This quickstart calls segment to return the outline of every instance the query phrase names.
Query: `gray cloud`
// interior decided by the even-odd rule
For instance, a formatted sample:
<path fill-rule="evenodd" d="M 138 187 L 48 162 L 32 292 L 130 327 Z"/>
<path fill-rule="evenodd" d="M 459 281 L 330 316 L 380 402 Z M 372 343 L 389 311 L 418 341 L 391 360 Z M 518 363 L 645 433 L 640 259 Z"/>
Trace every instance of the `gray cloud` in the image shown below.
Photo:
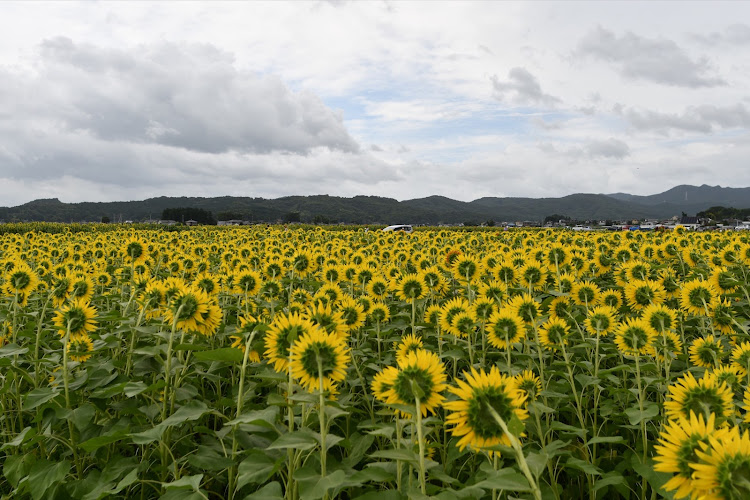
<path fill-rule="evenodd" d="M 720 32 L 713 32 L 707 35 L 699 34 L 694 36 L 695 39 L 707 45 L 725 44 L 736 45 L 742 45 L 750 43 L 750 26 L 743 24 L 731 24 Z"/>
<path fill-rule="evenodd" d="M 237 70 L 231 55 L 210 45 L 187 45 L 166 43 L 139 47 L 130 51 L 114 50 L 76 43 L 65 37 L 44 40 L 39 51 L 39 76 L 33 83 L 37 98 L 46 101 L 44 109 L 29 104 L 35 116 L 71 131 L 81 131 L 103 140 L 160 144 L 197 151 L 216 153 L 231 151 L 262 153 L 277 151 L 304 154 L 319 146 L 351 152 L 358 151 L 358 146 L 345 129 L 342 115 L 326 107 L 318 97 L 308 92 L 293 93 L 278 78 L 245 73 Z M 3 100 L 19 97 L 6 95 Z"/>
<path fill-rule="evenodd" d="M 629 32 L 619 37 L 611 31 L 598 27 L 583 38 L 578 46 L 576 53 L 615 64 L 624 77 L 647 80 L 658 83 L 669 85 L 695 88 L 700 87 L 709 87 L 726 84 L 722 79 L 708 75 L 710 68 L 708 61 L 704 59 L 694 60 L 672 40 L 645 38 Z"/>
<path fill-rule="evenodd" d="M 692 106 L 687 108 L 683 113 L 679 114 L 662 113 L 653 111 L 628 109 L 620 111 L 633 127 L 640 130 L 653 130 L 665 133 L 671 129 L 695 132 L 710 133 L 716 128 L 745 128 L 750 127 L 750 112 L 742 103 L 737 105 L 723 107 L 711 105 Z"/>
<path fill-rule="evenodd" d="M 615 138 L 610 138 L 605 140 L 594 140 L 587 143 L 585 149 L 588 156 L 592 158 L 601 157 L 619 159 L 625 158 L 630 155 L 630 147 L 624 142 Z"/>
<path fill-rule="evenodd" d="M 491 77 L 494 93 L 496 98 L 501 101 L 509 101 L 519 104 L 534 104 L 553 105 L 560 100 L 555 97 L 547 94 L 545 94 L 542 90 L 538 80 L 535 76 L 525 69 L 520 67 L 514 67 L 509 71 L 507 81 L 500 80 L 495 74 Z"/>

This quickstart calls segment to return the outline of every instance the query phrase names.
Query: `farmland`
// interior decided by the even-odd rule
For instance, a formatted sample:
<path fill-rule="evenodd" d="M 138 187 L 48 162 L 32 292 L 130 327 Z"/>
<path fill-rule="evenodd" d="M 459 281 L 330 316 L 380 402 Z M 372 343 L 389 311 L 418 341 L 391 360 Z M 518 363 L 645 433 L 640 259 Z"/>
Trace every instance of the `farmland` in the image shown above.
<path fill-rule="evenodd" d="M 179 231 L 29 224 L 13 226 L 0 237 L 0 421 L 2 469 L 0 496 L 18 498 L 222 498 L 442 498 L 748 498 L 750 494 L 750 390 L 750 239 L 747 234 L 684 231 L 603 233 L 560 230 L 473 230 L 423 229 L 407 235 L 347 229 L 261 227 L 201 228 Z"/>

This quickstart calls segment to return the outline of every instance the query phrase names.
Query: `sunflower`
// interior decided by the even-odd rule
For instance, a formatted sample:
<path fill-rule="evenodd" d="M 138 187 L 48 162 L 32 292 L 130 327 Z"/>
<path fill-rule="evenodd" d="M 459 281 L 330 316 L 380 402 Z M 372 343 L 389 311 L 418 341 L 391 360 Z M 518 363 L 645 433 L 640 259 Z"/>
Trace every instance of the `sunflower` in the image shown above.
<path fill-rule="evenodd" d="M 134 238 L 130 238 L 126 243 L 124 251 L 126 261 L 132 263 L 133 265 L 142 264 L 148 257 L 147 250 L 147 246 L 145 243 Z"/>
<path fill-rule="evenodd" d="M 717 302 L 710 314 L 710 318 L 715 329 L 719 330 L 720 332 L 728 335 L 734 333 L 735 319 L 734 319 L 736 315 L 733 309 L 732 304 L 728 299 L 722 299 Z"/>
<path fill-rule="evenodd" d="M 569 296 L 558 296 L 551 301 L 548 306 L 548 313 L 550 318 L 559 318 L 569 322 L 573 317 L 574 307 L 572 301 Z"/>
<path fill-rule="evenodd" d="M 553 243 L 547 251 L 545 258 L 545 264 L 554 270 L 559 269 L 570 261 L 571 257 L 569 249 L 565 246 L 559 243 Z"/>
<path fill-rule="evenodd" d="M 535 323 L 540 311 L 539 305 L 536 301 L 533 296 L 527 294 L 515 296 L 506 303 L 506 307 L 517 314 L 526 324 L 531 324 Z"/>
<path fill-rule="evenodd" d="M 476 260 L 472 257 L 468 255 L 458 255 L 450 267 L 451 271 L 457 280 L 464 285 L 473 281 L 482 274 L 481 263 Z"/>
<path fill-rule="evenodd" d="M 587 329 L 594 335 L 605 336 L 614 330 L 616 323 L 616 312 L 612 307 L 604 305 L 606 306 L 598 306 L 590 309 L 586 319 L 584 323 Z"/>
<path fill-rule="evenodd" d="M 693 499 L 700 498 L 708 492 L 695 486 L 693 479 L 693 469 L 690 465 L 700 462 L 697 453 L 709 444 L 709 436 L 724 438 L 729 431 L 724 428 L 715 426 L 715 416 L 712 412 L 706 420 L 702 414 L 697 415 L 691 411 L 689 417 L 681 416 L 677 419 L 667 422 L 660 434 L 658 440 L 659 444 L 655 445 L 654 470 L 658 472 L 673 473 L 674 475 L 663 487 L 668 491 L 675 491 L 674 498 L 679 499 L 689 496 Z"/>
<path fill-rule="evenodd" d="M 736 276 L 726 267 L 722 266 L 714 268 L 709 278 L 709 280 L 721 294 L 728 294 L 732 293 L 736 290 L 740 283 Z"/>
<path fill-rule="evenodd" d="M 472 338 L 472 335 L 476 329 L 476 318 L 473 312 L 471 310 L 467 311 L 462 311 L 453 316 L 450 326 L 450 332 L 459 337 L 468 339 Z"/>
<path fill-rule="evenodd" d="M 172 297 L 165 312 L 165 320 L 170 324 L 175 324 L 178 329 L 188 332 L 195 332 L 206 335 L 212 334 L 218 326 L 218 322 L 221 318 L 221 312 L 218 310 L 218 318 L 216 317 L 217 311 L 208 307 L 212 302 L 211 298 L 202 290 L 194 287 L 183 287 Z"/>
<path fill-rule="evenodd" d="M 695 365 L 707 368 L 714 368 L 722 364 L 724 356 L 723 348 L 720 339 L 716 338 L 712 335 L 708 335 L 707 337 L 695 339 L 689 349 L 690 361 Z"/>
<path fill-rule="evenodd" d="M 296 276 L 303 278 L 314 271 L 315 263 L 312 254 L 306 251 L 298 251 L 292 259 L 290 268 Z"/>
<path fill-rule="evenodd" d="M 436 296 L 444 293 L 447 289 L 447 283 L 445 279 L 438 268 L 434 266 L 430 266 L 420 271 L 422 279 L 428 288 L 430 296 Z"/>
<path fill-rule="evenodd" d="M 692 482 L 695 488 L 707 493 L 700 498 L 708 500 L 743 500 L 750 497 L 750 435 L 747 430 L 741 434 L 739 428 L 733 427 L 723 436 L 708 435 L 709 445 L 705 450 L 695 451 L 700 461 L 689 464 L 694 470 Z"/>
<path fill-rule="evenodd" d="M 373 381 L 371 387 L 372 392 L 376 399 L 387 404 L 390 398 L 390 391 L 392 390 L 394 382 L 399 372 L 396 367 L 389 366 L 384 369 L 373 377 Z"/>
<path fill-rule="evenodd" d="M 750 372 L 750 342 L 745 342 L 737 346 L 732 350 L 731 357 L 731 365 L 737 369 L 739 374 L 744 377 Z"/>
<path fill-rule="evenodd" d="M 539 331 L 539 341 L 544 347 L 552 350 L 556 350 L 564 345 L 567 345 L 571 331 L 570 327 L 567 322 L 559 318 L 551 318 L 543 324 Z"/>
<path fill-rule="evenodd" d="M 4 290 L 7 295 L 11 297 L 17 295 L 21 297 L 27 298 L 30 293 L 35 290 L 39 282 L 37 274 L 24 262 L 18 261 L 14 265 L 6 274 L 4 280 Z"/>
<path fill-rule="evenodd" d="M 653 346 L 653 342 L 657 335 L 656 331 L 646 322 L 642 319 L 629 319 L 619 324 L 615 332 L 615 343 L 620 351 L 625 355 L 649 354 Z"/>
<path fill-rule="evenodd" d="M 205 292 L 210 296 L 218 296 L 220 289 L 219 283 L 217 279 L 211 274 L 207 272 L 200 272 L 195 278 L 193 283 L 197 287 L 201 289 Z"/>
<path fill-rule="evenodd" d="M 520 285 L 529 290 L 534 290 L 541 289 L 546 282 L 547 274 L 545 267 L 541 264 L 537 262 L 530 261 L 518 270 L 518 278 Z"/>
<path fill-rule="evenodd" d="M 458 336 L 458 332 L 453 330 L 452 323 L 454 317 L 461 312 L 466 312 L 470 310 L 470 304 L 464 298 L 454 298 L 444 303 L 441 308 L 440 319 L 440 326 L 443 331 Z"/>
<path fill-rule="evenodd" d="M 639 311 L 650 305 L 658 305 L 663 303 L 666 297 L 666 292 L 663 288 L 660 283 L 650 280 L 633 280 L 625 286 L 624 291 L 627 302 L 631 309 L 635 311 Z"/>
<path fill-rule="evenodd" d="M 660 362 L 664 362 L 668 359 L 672 360 L 674 359 L 683 352 L 683 346 L 680 338 L 676 333 L 669 331 L 665 331 L 655 337 L 652 348 L 652 353 Z"/>
<path fill-rule="evenodd" d="M 335 334 L 343 338 L 347 332 L 347 325 L 342 313 L 338 311 L 334 311 L 330 304 L 317 303 L 308 307 L 307 311 L 302 316 L 324 329 L 326 332 Z"/>
<path fill-rule="evenodd" d="M 711 376 L 715 377 L 718 384 L 726 383 L 732 392 L 736 391 L 739 387 L 741 380 L 737 368 L 730 365 L 720 365 L 710 372 Z"/>
<path fill-rule="evenodd" d="M 71 277 L 71 285 L 69 295 L 70 298 L 79 298 L 89 302 L 94 294 L 95 286 L 91 277 L 85 274 L 77 273 Z"/>
<path fill-rule="evenodd" d="M 658 333 L 674 330 L 677 326 L 677 315 L 674 310 L 662 304 L 652 304 L 641 310 L 641 317 Z"/>
<path fill-rule="evenodd" d="M 366 290 L 369 295 L 376 299 L 381 300 L 387 297 L 389 293 L 389 288 L 388 281 L 384 277 L 380 276 L 375 276 L 367 283 Z"/>
<path fill-rule="evenodd" d="M 93 352 L 93 343 L 88 334 L 82 334 L 80 335 L 71 336 L 66 348 L 70 359 L 77 362 L 82 363 L 91 358 L 91 352 Z"/>
<path fill-rule="evenodd" d="M 680 301 L 681 307 L 691 314 L 698 316 L 704 316 L 709 314 L 719 301 L 718 295 L 718 291 L 711 282 L 704 281 L 700 279 L 696 279 L 683 284 L 683 286 L 680 297 Z"/>
<path fill-rule="evenodd" d="M 332 304 L 342 298 L 344 294 L 343 290 L 340 288 L 338 284 L 332 283 L 324 283 L 315 293 L 313 299 L 323 304 Z"/>
<path fill-rule="evenodd" d="M 292 373 L 308 391 L 322 390 L 334 390 L 336 385 L 345 379 L 349 360 L 348 348 L 346 347 L 345 340 L 318 327 L 313 327 L 296 340 L 291 349 Z"/>
<path fill-rule="evenodd" d="M 603 305 L 609 306 L 616 310 L 620 308 L 622 304 L 622 295 L 620 291 L 613 289 L 603 291 L 599 302 Z"/>
<path fill-rule="evenodd" d="M 396 358 L 397 362 L 401 361 L 409 352 L 413 352 L 424 347 L 421 337 L 413 334 L 407 334 L 402 338 L 400 342 L 395 342 L 394 346 L 396 350 Z"/>
<path fill-rule="evenodd" d="M 518 270 L 512 261 L 506 259 L 499 263 L 496 268 L 495 273 L 499 280 L 501 282 L 505 284 L 506 288 L 516 284 L 520 276 Z"/>
<path fill-rule="evenodd" d="M 248 269 L 237 274 L 234 281 L 234 292 L 238 294 L 249 296 L 254 295 L 259 291 L 261 286 L 263 283 L 262 279 L 259 273 L 253 270 Z"/>
<path fill-rule="evenodd" d="M 428 289 L 427 285 L 426 285 L 419 274 L 405 274 L 399 279 L 396 286 L 396 294 L 399 299 L 408 302 L 413 302 L 425 297 Z"/>
<path fill-rule="evenodd" d="M 496 280 L 491 280 L 480 284 L 478 291 L 480 297 L 492 300 L 499 304 L 508 298 L 508 287 L 503 283 Z"/>
<path fill-rule="evenodd" d="M 542 390 L 542 386 L 540 377 L 530 370 L 524 370 L 524 371 L 516 375 L 515 378 L 519 390 L 523 392 L 526 397 L 526 402 L 533 402 L 538 398 Z"/>
<path fill-rule="evenodd" d="M 391 387 L 386 393 L 388 404 L 398 404 L 416 406 L 416 401 L 419 397 L 422 416 L 432 413 L 442 404 L 444 397 L 441 393 L 447 388 L 446 381 L 445 367 L 436 354 L 423 349 L 419 349 L 409 353 L 398 362 L 398 370 L 392 381 Z"/>
<path fill-rule="evenodd" d="M 567 273 L 561 273 L 555 277 L 555 282 L 558 292 L 566 294 L 570 294 L 571 293 L 576 282 L 576 278 L 574 275 Z"/>
<path fill-rule="evenodd" d="M 89 302 L 79 299 L 74 299 L 64 305 L 57 310 L 53 319 L 53 323 L 58 329 L 58 334 L 63 338 L 68 332 L 71 338 L 75 336 L 88 335 L 88 333 L 94 331 L 97 323 L 95 319 L 97 311 Z"/>
<path fill-rule="evenodd" d="M 666 297 L 669 298 L 678 297 L 680 293 L 680 284 L 677 279 L 675 273 L 672 269 L 666 268 L 659 271 L 657 275 L 657 280 L 663 287 L 666 293 Z"/>
<path fill-rule="evenodd" d="M 571 292 L 571 296 L 574 303 L 588 307 L 594 306 L 598 304 L 601 297 L 601 290 L 597 285 L 590 281 L 574 282 Z"/>
<path fill-rule="evenodd" d="M 502 309 L 493 313 L 490 317 L 487 326 L 487 337 L 491 345 L 501 349 L 509 348 L 512 344 L 520 341 L 526 334 L 526 330 L 523 321 L 513 312 L 506 309 Z"/>
<path fill-rule="evenodd" d="M 311 321 L 303 318 L 300 315 L 294 314 L 282 314 L 276 315 L 265 335 L 265 356 L 273 366 L 276 371 L 282 373 L 287 371 L 290 352 L 290 348 L 298 338 L 305 334 L 310 332 L 315 326 Z"/>
<path fill-rule="evenodd" d="M 344 320 L 346 327 L 349 331 L 354 331 L 364 325 L 366 318 L 363 306 L 358 301 L 351 297 L 345 295 L 339 302 L 337 306 L 338 311 L 340 312 Z"/>
<path fill-rule="evenodd" d="M 711 374 L 705 374 L 700 380 L 696 380 L 692 374 L 688 372 L 674 383 L 668 387 L 668 400 L 663 404 L 667 419 L 678 419 L 682 416 L 689 417 L 691 411 L 698 415 L 702 415 L 708 418 L 712 412 L 716 415 L 717 423 L 722 423 L 732 416 L 734 411 L 733 395 L 726 384 L 719 384 Z"/>
<path fill-rule="evenodd" d="M 389 308 L 387 304 L 383 302 L 373 302 L 371 307 L 368 312 L 368 316 L 370 320 L 380 324 L 389 322 L 390 317 L 390 312 Z"/>
<path fill-rule="evenodd" d="M 444 404 L 445 409 L 451 412 L 446 417 L 446 424 L 452 426 L 451 433 L 458 438 L 457 446 L 462 450 L 468 447 L 478 452 L 502 444 L 510 447 L 510 441 L 497 420 L 501 420 L 507 425 L 514 417 L 521 421 L 528 419 L 528 413 L 523 406 L 527 396 L 518 387 L 517 381 L 512 377 L 500 373 L 497 367 L 493 366 L 488 373 L 484 371 L 478 371 L 472 368 L 470 372 L 463 372 L 464 381 L 457 380 L 457 387 L 450 387 L 449 391 L 459 398 L 455 401 L 451 401 Z"/>
<path fill-rule="evenodd" d="M 472 305 L 472 311 L 477 322 L 481 324 L 487 324 L 489 318 L 498 307 L 498 304 L 493 300 L 485 297 L 477 298 Z"/>
<path fill-rule="evenodd" d="M 279 280 L 266 280 L 260 285 L 259 294 L 267 299 L 273 300 L 281 297 L 284 292 L 284 288 Z"/>

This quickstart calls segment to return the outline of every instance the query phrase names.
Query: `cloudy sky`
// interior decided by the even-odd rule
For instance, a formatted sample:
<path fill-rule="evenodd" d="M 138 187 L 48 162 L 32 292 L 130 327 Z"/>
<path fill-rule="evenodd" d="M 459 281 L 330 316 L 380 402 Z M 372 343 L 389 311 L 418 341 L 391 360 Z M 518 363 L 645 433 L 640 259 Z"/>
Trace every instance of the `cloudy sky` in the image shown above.
<path fill-rule="evenodd" d="M 187 2 L 65 2 L 3 2 L 0 20 L 0 206 L 13 206 L 38 198 L 56 197 L 66 202 L 136 200 L 157 196 L 247 196 L 273 198 L 288 195 L 386 196 L 402 200 L 438 194 L 467 202 L 484 196 L 552 197 L 580 192 L 654 194 L 680 184 L 750 187 L 750 2 L 525 2 Z"/>

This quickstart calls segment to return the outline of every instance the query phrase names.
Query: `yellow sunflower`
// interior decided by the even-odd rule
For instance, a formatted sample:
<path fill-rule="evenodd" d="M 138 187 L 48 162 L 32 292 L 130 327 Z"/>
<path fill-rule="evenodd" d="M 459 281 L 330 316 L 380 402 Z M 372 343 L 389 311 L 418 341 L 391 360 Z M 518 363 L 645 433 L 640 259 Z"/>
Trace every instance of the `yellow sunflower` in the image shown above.
<path fill-rule="evenodd" d="M 624 354 L 628 355 L 645 354 L 652 352 L 653 343 L 657 335 L 656 331 L 646 322 L 642 319 L 628 319 L 619 324 L 615 332 L 615 343 L 620 351 Z"/>
<path fill-rule="evenodd" d="M 345 340 L 318 327 L 313 327 L 296 340 L 291 348 L 292 374 L 310 392 L 316 391 L 321 388 L 326 391 L 334 390 L 337 384 L 345 379 L 349 360 L 348 348 L 346 346 Z"/>
<path fill-rule="evenodd" d="M 464 380 L 457 380 L 457 387 L 450 387 L 449 391 L 459 398 L 444 404 L 445 409 L 451 412 L 446 417 L 446 424 L 452 427 L 451 433 L 458 438 L 457 446 L 462 450 L 468 446 L 475 451 L 482 451 L 500 444 L 510 446 L 510 442 L 498 421 L 502 420 L 506 425 L 514 418 L 522 421 L 528 418 L 528 413 L 524 406 L 526 396 L 518 387 L 517 381 L 512 377 L 500 373 L 497 367 L 493 366 L 489 372 L 473 370 L 463 373 Z"/>
<path fill-rule="evenodd" d="M 287 371 L 291 347 L 298 338 L 309 332 L 316 326 L 310 321 L 297 314 L 277 314 L 265 335 L 265 356 L 277 372 L 282 373 Z"/>
<path fill-rule="evenodd" d="M 668 419 L 678 419 L 682 416 L 688 418 L 691 412 L 708 418 L 713 412 L 716 416 L 717 424 L 723 423 L 734 414 L 733 395 L 726 384 L 719 384 L 714 376 L 706 373 L 700 380 L 696 380 L 692 373 L 687 373 L 668 387 L 668 398 L 664 405 L 665 412 Z"/>
<path fill-rule="evenodd" d="M 683 285 L 680 297 L 680 301 L 681 307 L 689 313 L 698 316 L 705 316 L 709 315 L 711 310 L 715 307 L 719 300 L 719 295 L 718 291 L 711 282 L 696 279 L 682 284 Z"/>
<path fill-rule="evenodd" d="M 708 439 L 710 445 L 704 450 L 695 451 L 699 461 L 690 465 L 694 470 L 692 482 L 695 488 L 707 493 L 700 498 L 708 500 L 741 500 L 750 498 L 750 479 L 748 475 L 750 468 L 750 434 L 746 431 L 741 433 L 739 428 L 733 427 L 724 435 L 709 435 Z"/>
<path fill-rule="evenodd" d="M 709 335 L 704 338 L 695 339 L 689 348 L 690 360 L 693 364 L 706 368 L 714 368 L 722 364 L 724 357 L 724 350 L 720 339 L 716 338 L 712 335 Z"/>
<path fill-rule="evenodd" d="M 492 345 L 500 349 L 504 349 L 509 348 L 512 344 L 520 341 L 526 334 L 526 329 L 524 324 L 517 314 L 507 309 L 502 309 L 493 313 L 490 317 L 487 326 L 487 338 Z"/>
<path fill-rule="evenodd" d="M 95 308 L 86 301 L 79 299 L 74 299 L 64 305 L 57 310 L 53 319 L 53 323 L 58 329 L 58 334 L 63 338 L 68 332 L 71 338 L 77 336 L 87 335 L 95 330 L 97 323 L 95 319 L 97 312 Z"/>
<path fill-rule="evenodd" d="M 659 444 L 655 445 L 654 470 L 658 472 L 671 473 L 675 475 L 663 486 L 668 491 L 675 491 L 674 498 L 679 499 L 689 496 L 693 499 L 699 498 L 708 493 L 695 485 L 693 479 L 694 470 L 690 465 L 700 462 L 697 453 L 709 444 L 709 436 L 723 438 L 728 433 L 727 429 L 722 427 L 716 428 L 715 415 L 711 414 L 707 419 L 701 414 L 697 416 L 691 410 L 689 417 L 681 416 L 674 420 L 667 422 L 658 439 Z"/>
<path fill-rule="evenodd" d="M 436 354 L 423 349 L 410 352 L 398 362 L 398 371 L 392 381 L 391 388 L 386 392 L 387 403 L 407 405 L 415 407 L 418 398 L 422 416 L 435 412 L 445 399 L 442 393 L 447 388 L 446 381 L 445 367 Z"/>

